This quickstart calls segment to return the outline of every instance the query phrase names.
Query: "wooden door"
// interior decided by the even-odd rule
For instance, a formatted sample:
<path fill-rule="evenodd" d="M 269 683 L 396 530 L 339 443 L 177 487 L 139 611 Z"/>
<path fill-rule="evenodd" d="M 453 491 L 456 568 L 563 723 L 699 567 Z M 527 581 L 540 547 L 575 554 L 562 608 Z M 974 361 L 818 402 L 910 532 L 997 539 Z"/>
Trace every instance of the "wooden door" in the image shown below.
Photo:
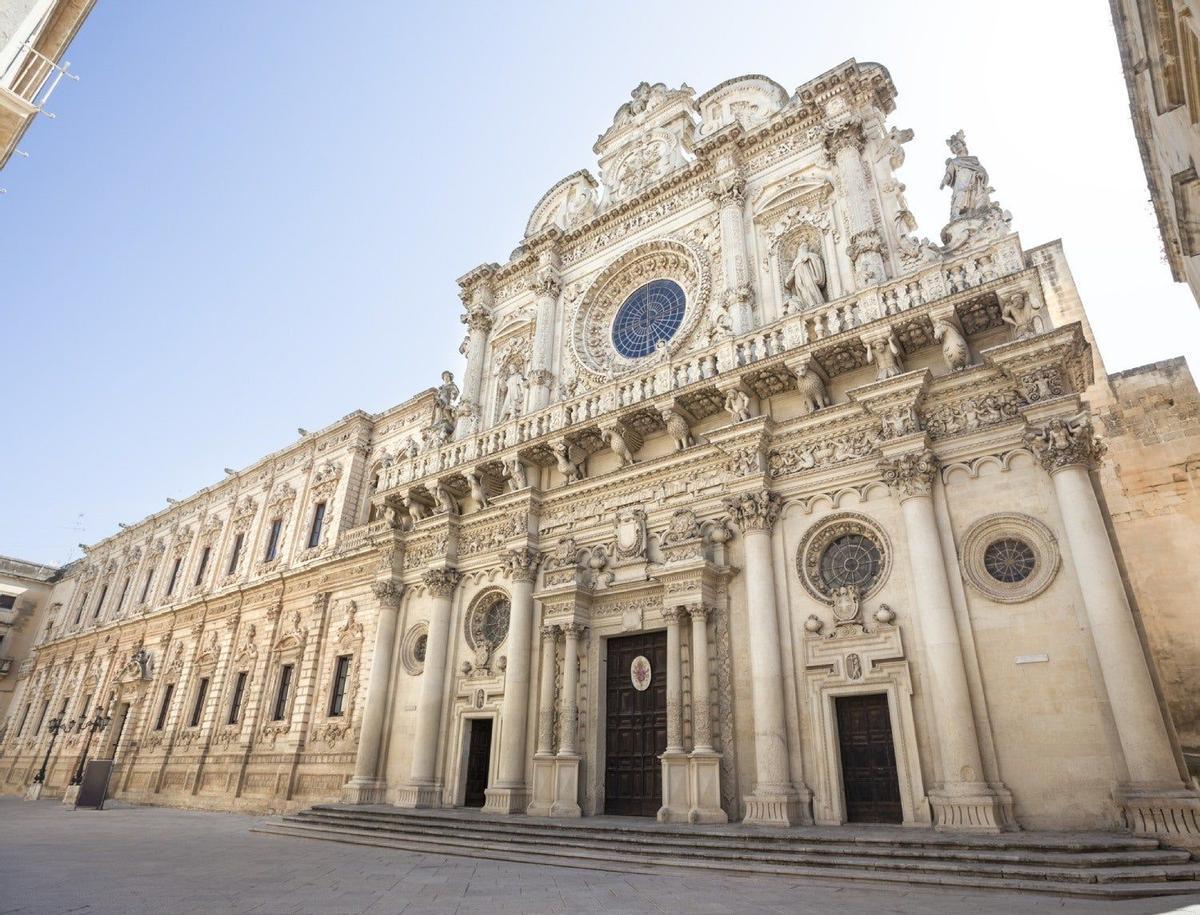
<path fill-rule="evenodd" d="M 887 695 L 871 694 L 836 698 L 838 730 L 847 821 L 853 823 L 901 823 L 902 819 L 898 777 Z"/>
<path fill-rule="evenodd" d="M 606 731 L 605 814 L 655 817 L 661 805 L 661 764 L 658 756 L 666 750 L 666 632 L 658 631 L 607 640 L 606 689 L 607 711 Z M 649 662 L 648 676 L 640 663 L 639 668 L 645 688 L 640 690 L 633 679 L 634 661 L 640 657 Z"/>
<path fill-rule="evenodd" d="M 491 752 L 492 728 L 492 719 L 471 719 L 467 764 L 466 785 L 464 807 L 483 807 L 486 800 L 485 790 L 488 786 Z"/>

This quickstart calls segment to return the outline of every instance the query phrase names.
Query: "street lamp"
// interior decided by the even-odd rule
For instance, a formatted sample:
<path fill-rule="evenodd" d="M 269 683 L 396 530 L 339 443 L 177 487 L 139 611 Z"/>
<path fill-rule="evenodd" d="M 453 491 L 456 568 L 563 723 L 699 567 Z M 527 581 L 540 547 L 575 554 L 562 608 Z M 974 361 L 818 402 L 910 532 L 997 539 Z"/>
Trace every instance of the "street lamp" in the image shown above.
<path fill-rule="evenodd" d="M 45 780 L 48 763 L 57 734 L 63 727 L 63 722 L 61 716 L 51 719 L 47 724 L 51 737 L 42 765 L 32 781 L 36 784 L 42 784 Z"/>
<path fill-rule="evenodd" d="M 87 730 L 88 734 L 78 766 L 70 782 L 71 785 L 78 785 L 82 784 L 84 769 L 92 737 L 96 732 L 105 730 L 112 718 L 102 713 L 98 713 L 93 719 L 82 722 L 78 726 L 80 730 Z"/>

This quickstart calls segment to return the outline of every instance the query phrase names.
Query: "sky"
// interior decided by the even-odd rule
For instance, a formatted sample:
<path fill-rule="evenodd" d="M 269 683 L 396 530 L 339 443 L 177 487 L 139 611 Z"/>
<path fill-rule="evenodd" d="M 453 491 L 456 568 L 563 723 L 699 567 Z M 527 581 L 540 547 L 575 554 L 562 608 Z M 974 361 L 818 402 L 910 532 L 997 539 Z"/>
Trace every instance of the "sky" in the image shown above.
<path fill-rule="evenodd" d="M 791 90 L 847 58 L 884 63 L 900 92 L 891 124 L 916 131 L 900 176 L 923 235 L 936 239 L 948 213 L 948 191 L 939 191 L 948 136 L 961 127 L 1027 248 L 1061 237 L 1110 372 L 1182 354 L 1200 368 L 1200 312 L 1186 287 L 1170 280 L 1134 138 L 1106 0 L 1015 2 L 670 2 L 417 4 L 355 0 L 210 0 L 203 4 L 99 1 L 66 56 L 82 80 L 61 85 L 49 105 L 57 119 L 38 118 L 0 180 L 0 332 L 6 437 L 0 452 L 0 553 L 58 565 L 81 555 L 75 544 L 94 542 L 222 478 L 224 467 L 241 468 L 356 409 L 379 412 L 436 383 L 442 368 L 460 371 L 457 278 L 482 262 L 505 262 L 543 191 L 581 166 L 596 172 L 591 146 L 641 79 L 704 90 L 737 74 L 764 73 Z"/>

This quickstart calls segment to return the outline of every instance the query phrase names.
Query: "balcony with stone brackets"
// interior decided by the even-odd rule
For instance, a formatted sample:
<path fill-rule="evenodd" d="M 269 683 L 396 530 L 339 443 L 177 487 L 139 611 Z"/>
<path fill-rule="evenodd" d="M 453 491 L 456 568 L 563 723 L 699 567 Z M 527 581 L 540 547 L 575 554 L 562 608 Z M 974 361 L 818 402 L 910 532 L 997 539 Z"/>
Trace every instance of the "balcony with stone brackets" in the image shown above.
<path fill-rule="evenodd" d="M 1027 266 L 1018 236 L 1014 234 L 956 257 L 917 267 L 897 279 L 841 297 L 818 308 L 790 314 L 770 324 L 674 358 L 647 361 L 645 369 L 460 440 L 430 449 L 385 468 L 372 500 L 378 507 L 416 502 L 416 519 L 442 510 L 437 491 L 459 500 L 482 482 L 487 491 L 502 488 L 508 462 L 515 458 L 528 465 L 582 465 L 588 456 L 607 447 L 620 451 L 612 436 L 615 429 L 622 444 L 635 452 L 646 437 L 680 428 L 674 417 L 689 427 L 725 409 L 725 395 L 735 388 L 764 399 L 803 386 L 802 377 L 810 370 L 824 382 L 867 365 L 869 343 L 892 340 L 902 357 L 937 345 L 934 325 L 948 319 L 956 321 L 967 340 L 1005 327 L 1000 296 L 1021 289 L 1035 301 L 1041 301 L 1035 269 Z"/>
<path fill-rule="evenodd" d="M 19 139 L 35 116 L 40 113 L 51 119 L 55 116 L 45 108 L 53 93 L 63 79 L 78 81 L 78 76 L 69 72 L 70 62 L 60 64 L 37 49 L 31 40 L 27 40 L 0 75 L 0 168 L 5 163 Z"/>

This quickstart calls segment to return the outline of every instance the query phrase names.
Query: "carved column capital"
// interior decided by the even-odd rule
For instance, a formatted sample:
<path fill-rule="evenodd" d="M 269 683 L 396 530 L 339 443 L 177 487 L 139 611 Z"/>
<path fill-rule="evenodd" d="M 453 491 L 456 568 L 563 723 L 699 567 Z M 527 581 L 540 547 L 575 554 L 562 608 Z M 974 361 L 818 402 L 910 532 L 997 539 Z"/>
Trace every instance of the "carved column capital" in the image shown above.
<path fill-rule="evenodd" d="M 557 298 L 560 294 L 562 289 L 561 279 L 555 273 L 538 271 L 530 280 L 528 284 L 529 290 L 539 297 Z"/>
<path fill-rule="evenodd" d="M 824 140 L 826 151 L 834 159 L 840 151 L 848 148 L 860 154 L 865 147 L 866 140 L 861 123 L 855 120 L 850 120 L 827 128 Z"/>
<path fill-rule="evenodd" d="M 556 642 L 558 638 L 560 627 L 555 624 L 546 624 L 541 627 L 541 637 L 544 642 Z"/>
<path fill-rule="evenodd" d="M 1090 416 L 1085 412 L 1069 418 L 1053 418 L 1041 427 L 1028 430 L 1024 437 L 1026 443 L 1044 469 L 1051 474 L 1070 466 L 1082 466 L 1089 470 L 1097 469 L 1106 450 L 1105 444 L 1096 436 Z"/>
<path fill-rule="evenodd" d="M 580 639 L 587 630 L 586 626 L 580 623 L 573 622 L 562 624 L 561 628 L 566 638 Z"/>
<path fill-rule="evenodd" d="M 751 531 L 771 531 L 782 510 L 782 499 L 778 494 L 765 490 L 757 492 L 745 493 L 726 498 L 724 502 L 733 520 L 744 533 Z"/>
<path fill-rule="evenodd" d="M 493 322 L 490 310 L 482 305 L 475 305 L 460 317 L 462 321 L 471 331 L 485 333 L 491 329 Z"/>
<path fill-rule="evenodd" d="M 515 581 L 522 581 L 531 582 L 535 580 L 543 555 L 539 551 L 525 547 L 505 551 L 501 556 L 501 560 L 508 575 Z"/>
<path fill-rule="evenodd" d="M 739 170 L 723 176 L 715 180 L 708 188 L 708 194 L 711 200 L 720 208 L 731 206 L 741 207 L 745 199 L 746 189 L 746 180 L 744 174 Z"/>
<path fill-rule="evenodd" d="M 670 606 L 663 609 L 662 614 L 665 620 L 669 623 L 681 623 L 686 615 L 686 609 L 682 606 Z"/>
<path fill-rule="evenodd" d="M 934 480 L 938 471 L 938 460 L 931 450 L 925 449 L 904 454 L 892 459 L 883 460 L 878 465 L 882 478 L 893 494 L 902 502 L 911 498 L 930 496 Z"/>
<path fill-rule="evenodd" d="M 383 580 L 372 583 L 372 590 L 375 596 L 379 601 L 381 606 L 391 609 L 399 609 L 403 593 L 403 585 L 391 580 Z"/>
<path fill-rule="evenodd" d="M 442 568 L 440 569 L 432 569 L 425 572 L 422 577 L 424 583 L 434 597 L 445 598 L 451 595 L 461 579 L 461 573 L 452 568 Z"/>
<path fill-rule="evenodd" d="M 687 607 L 688 612 L 693 620 L 702 620 L 707 621 L 709 617 L 716 613 L 714 609 L 702 604 L 695 604 Z"/>

